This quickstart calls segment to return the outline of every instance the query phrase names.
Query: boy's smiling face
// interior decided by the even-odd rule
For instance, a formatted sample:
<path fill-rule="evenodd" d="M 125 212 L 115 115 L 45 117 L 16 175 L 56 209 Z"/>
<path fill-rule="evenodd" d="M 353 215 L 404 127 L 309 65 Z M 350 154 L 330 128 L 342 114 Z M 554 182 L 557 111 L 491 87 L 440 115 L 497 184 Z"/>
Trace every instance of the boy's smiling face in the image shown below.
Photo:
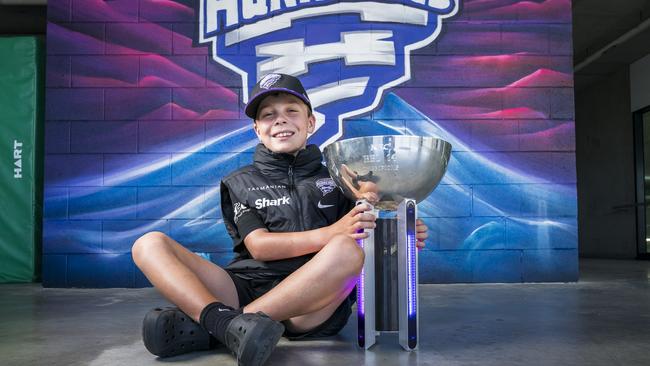
<path fill-rule="evenodd" d="M 305 148 L 308 135 L 314 131 L 315 123 L 315 118 L 310 112 L 308 106 L 298 98 L 290 94 L 278 92 L 265 97 L 259 105 L 257 112 L 257 116 L 254 123 L 254 129 L 261 142 L 270 150 L 276 153 L 282 153 L 295 154 L 300 150 Z"/>

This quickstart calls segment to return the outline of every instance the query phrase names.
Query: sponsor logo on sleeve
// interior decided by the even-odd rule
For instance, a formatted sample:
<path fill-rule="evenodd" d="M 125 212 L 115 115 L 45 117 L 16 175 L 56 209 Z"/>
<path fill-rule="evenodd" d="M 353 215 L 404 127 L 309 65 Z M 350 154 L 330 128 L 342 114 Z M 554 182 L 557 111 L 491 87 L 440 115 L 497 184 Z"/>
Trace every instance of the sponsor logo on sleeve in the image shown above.
<path fill-rule="evenodd" d="M 236 202 L 233 206 L 234 212 L 234 222 L 237 223 L 240 217 L 245 213 L 250 211 L 250 208 L 240 202 Z"/>

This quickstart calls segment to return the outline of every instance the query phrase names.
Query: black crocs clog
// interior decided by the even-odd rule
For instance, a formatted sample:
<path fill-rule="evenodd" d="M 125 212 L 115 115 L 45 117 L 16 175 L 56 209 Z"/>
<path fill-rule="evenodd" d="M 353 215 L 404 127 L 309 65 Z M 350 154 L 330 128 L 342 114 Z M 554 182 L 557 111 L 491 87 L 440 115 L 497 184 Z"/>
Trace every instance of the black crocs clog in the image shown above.
<path fill-rule="evenodd" d="M 283 324 L 270 318 L 262 312 L 256 313 L 247 313 L 239 315 L 232 320 L 228 326 L 225 337 L 227 347 L 236 355 L 239 366 L 260 366 L 264 364 L 272 352 L 283 333 L 285 328 Z"/>
<path fill-rule="evenodd" d="M 217 341 L 212 339 L 212 337 L 188 316 L 176 307 L 167 307 L 163 308 L 156 308 L 149 311 L 144 318 L 142 333 L 144 344 L 148 351 L 157 356 L 162 357 L 170 357 L 190 352 L 210 349 L 215 347 Z"/>

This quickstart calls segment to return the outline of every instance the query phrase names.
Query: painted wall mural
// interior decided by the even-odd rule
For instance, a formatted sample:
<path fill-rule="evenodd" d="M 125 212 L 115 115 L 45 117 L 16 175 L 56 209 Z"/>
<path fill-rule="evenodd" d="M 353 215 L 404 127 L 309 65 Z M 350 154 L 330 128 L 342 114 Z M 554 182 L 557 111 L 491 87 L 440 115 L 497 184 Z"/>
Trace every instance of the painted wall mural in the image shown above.
<path fill-rule="evenodd" d="M 152 229 L 165 232 L 197 253 L 221 265 L 232 259 L 231 242 L 222 223 L 219 205 L 219 181 L 227 173 L 250 162 L 257 140 L 243 111 L 249 87 L 263 74 L 276 71 L 300 76 L 315 104 L 319 128 L 309 141 L 323 146 L 339 138 L 385 134 L 436 135 L 454 144 L 447 175 L 433 194 L 418 206 L 431 231 L 426 249 L 420 253 L 420 282 L 468 282 L 572 281 L 577 279 L 577 223 L 570 0 L 299 1 L 200 0 L 52 0 L 48 2 L 44 257 L 44 286 L 137 287 L 149 284 L 130 259 L 130 247 L 136 238 Z"/>

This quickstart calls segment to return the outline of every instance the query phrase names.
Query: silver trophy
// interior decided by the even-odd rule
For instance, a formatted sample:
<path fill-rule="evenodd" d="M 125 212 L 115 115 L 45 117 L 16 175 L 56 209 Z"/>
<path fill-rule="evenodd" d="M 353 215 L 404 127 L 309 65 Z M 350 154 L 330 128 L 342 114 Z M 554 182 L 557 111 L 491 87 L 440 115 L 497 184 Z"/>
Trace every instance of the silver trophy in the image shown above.
<path fill-rule="evenodd" d="M 357 284 L 358 342 L 360 347 L 367 349 L 376 343 L 376 337 L 383 332 L 399 332 L 399 344 L 408 351 L 417 349 L 419 336 L 418 327 L 418 257 L 415 234 L 417 211 L 416 204 L 426 198 L 438 184 L 445 173 L 451 152 L 451 144 L 438 138 L 400 135 L 396 136 L 373 136 L 348 139 L 335 142 L 324 148 L 327 166 L 331 176 L 347 197 L 359 203 L 366 202 L 374 206 L 372 213 L 377 216 L 377 227 L 369 232 L 369 237 L 358 242 L 365 252 L 365 263 Z"/>

